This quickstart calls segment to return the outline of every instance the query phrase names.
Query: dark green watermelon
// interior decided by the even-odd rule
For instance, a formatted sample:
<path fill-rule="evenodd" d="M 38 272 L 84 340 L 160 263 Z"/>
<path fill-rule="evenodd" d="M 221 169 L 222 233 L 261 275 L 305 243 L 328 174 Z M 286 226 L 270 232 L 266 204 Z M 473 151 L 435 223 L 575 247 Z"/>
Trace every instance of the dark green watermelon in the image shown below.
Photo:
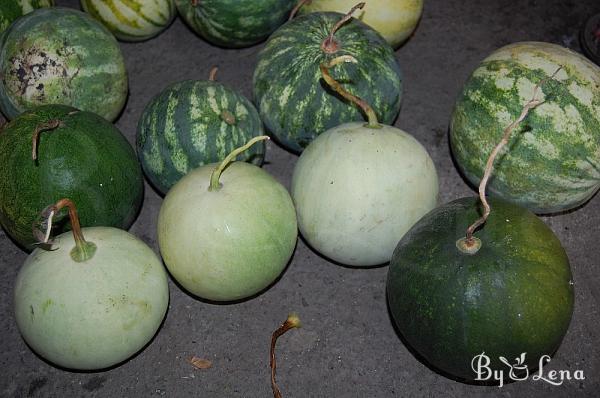
<path fill-rule="evenodd" d="M 123 57 L 116 39 L 104 26 L 87 14 L 77 10 L 59 7 L 38 9 L 18 19 L 0 37 L 0 109 L 7 118 L 12 119 L 20 113 L 40 105 L 51 104 L 62 104 L 72 106 L 82 110 L 96 113 L 111 121 L 117 118 L 125 104 L 128 90 L 127 76 Z"/>
<path fill-rule="evenodd" d="M 504 370 L 507 377 L 509 368 L 498 360 L 501 355 L 512 360 L 526 353 L 524 365 L 532 369 L 536 368 L 541 356 L 553 354 L 560 344 L 568 328 L 572 314 L 574 297 L 572 277 L 567 256 L 558 239 L 542 221 L 526 209 L 498 199 L 489 199 L 492 211 L 486 223 L 474 234 L 483 242 L 480 250 L 471 255 L 463 253 L 456 246 L 457 240 L 464 236 L 468 226 L 480 217 L 481 211 L 477 198 L 462 198 L 434 209 L 413 226 L 398 244 L 391 261 L 387 281 L 387 295 L 393 319 L 409 345 L 431 365 L 448 374 L 465 380 L 474 380 L 476 376 L 471 367 L 472 359 L 483 352 L 492 360 L 490 368 Z"/>
<path fill-rule="evenodd" d="M 393 50 L 380 34 L 359 20 L 353 19 L 347 22 L 335 33 L 333 45 L 324 46 L 324 42 L 335 24 L 342 18 L 342 14 L 330 12 L 318 12 L 298 17 L 284 25 L 273 34 L 260 54 L 253 79 L 255 103 L 268 131 L 287 148 L 299 153 L 317 136 L 327 130 L 343 123 L 364 120 L 358 108 L 338 96 L 322 79 L 319 65 L 339 56 L 350 55 L 356 58 L 359 62 L 340 64 L 331 70 L 332 77 L 342 83 L 347 91 L 360 97 L 373 107 L 381 123 L 391 125 L 399 112 L 401 99 L 402 84 L 401 73 Z"/>
<path fill-rule="evenodd" d="M 209 42 L 224 47 L 237 48 L 250 46 L 266 39 L 270 34 L 287 20 L 290 12 L 296 3 L 296 0 L 174 0 L 181 16 L 193 30 Z"/>
<path fill-rule="evenodd" d="M 146 175 L 155 187 L 164 195 L 180 179 L 191 170 L 206 164 L 219 162 L 236 148 L 242 146 L 253 137 L 264 134 L 263 126 L 257 111 L 250 101 L 233 90 L 215 81 L 197 81 L 189 80 L 173 84 L 152 99 L 145 109 L 138 124 L 137 139 L 138 155 Z M 261 165 L 264 158 L 265 146 L 262 141 L 240 155 L 238 159 Z"/>
<path fill-rule="evenodd" d="M 0 133 L 0 222 L 10 236 L 27 250 L 31 250 L 35 241 L 32 232 L 32 227 L 43 208 L 67 196 L 76 202 L 82 226 L 111 226 L 126 229 L 133 223 L 143 200 L 143 179 L 141 169 L 132 147 L 116 127 L 98 115 L 62 105 L 46 105 L 24 113 L 5 125 Z M 32 137 L 37 127 L 56 120 L 60 122 L 59 127 L 40 133 L 38 141 L 36 162 L 32 158 Z M 53 229 L 57 235 L 69 227 L 63 223 L 57 223 Z"/>

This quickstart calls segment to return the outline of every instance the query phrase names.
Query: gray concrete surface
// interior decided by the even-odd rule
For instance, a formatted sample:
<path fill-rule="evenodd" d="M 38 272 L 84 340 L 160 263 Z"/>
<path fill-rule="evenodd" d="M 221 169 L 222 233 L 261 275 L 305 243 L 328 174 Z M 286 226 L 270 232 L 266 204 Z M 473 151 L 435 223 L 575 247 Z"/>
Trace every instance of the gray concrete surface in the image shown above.
<path fill-rule="evenodd" d="M 143 352 L 116 368 L 102 372 L 78 373 L 57 369 L 34 355 L 21 339 L 13 317 L 13 281 L 26 256 L 0 232 L 0 397 L 82 396 L 97 397 L 195 396 L 204 397 L 271 397 L 269 378 L 269 341 L 272 330 L 293 310 L 299 314 L 305 326 L 282 337 L 278 349 L 279 368 L 278 379 L 284 397 L 417 397 L 440 396 L 571 397 L 600 396 L 599 268 L 600 248 L 600 195 L 596 195 L 584 208 L 568 214 L 543 218 L 563 243 L 570 258 L 575 281 L 576 303 L 571 327 L 548 369 L 583 370 L 586 379 L 555 386 L 539 381 L 516 382 L 501 388 L 468 385 L 452 381 L 430 370 L 407 350 L 394 330 L 386 308 L 384 286 L 387 268 L 351 269 L 332 264 L 313 252 L 303 241 L 299 241 L 293 260 L 279 281 L 261 296 L 238 304 L 219 305 L 198 301 L 170 282 L 171 300 L 167 318 L 155 339 Z M 494 1 L 426 0 L 423 18 L 413 38 L 396 52 L 405 77 L 403 108 L 395 125 L 413 134 L 429 150 L 439 171 L 441 203 L 474 193 L 459 176 L 449 154 L 447 130 L 453 103 L 468 75 L 485 56 L 498 47 L 515 41 L 534 40 L 553 42 L 578 50 L 577 32 L 587 17 L 600 11 L 598 0 L 498 0 Z M 211 46 L 197 37 L 178 19 L 161 36 L 143 43 L 121 44 L 127 63 L 130 80 L 130 99 L 117 125 L 133 143 L 137 121 L 147 101 L 171 82 L 184 79 L 205 79 L 212 64 L 220 66 L 219 79 L 251 97 L 251 77 L 261 45 L 241 50 L 225 50 Z M 162 198 L 147 186 L 143 210 L 131 231 L 157 250 L 156 219 Z M 288 187 L 297 157 L 269 142 L 266 169 Z M 195 370 L 186 360 L 193 355 L 213 361 L 212 369 Z M 56 0 L 58 4 L 78 8 L 76 0 Z"/>

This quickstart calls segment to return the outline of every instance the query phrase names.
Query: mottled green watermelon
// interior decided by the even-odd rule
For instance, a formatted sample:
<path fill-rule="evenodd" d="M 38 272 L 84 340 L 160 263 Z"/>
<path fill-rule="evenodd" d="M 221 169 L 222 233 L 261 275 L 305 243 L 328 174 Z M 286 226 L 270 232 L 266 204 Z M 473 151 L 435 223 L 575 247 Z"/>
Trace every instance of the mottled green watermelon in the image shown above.
<path fill-rule="evenodd" d="M 396 60 L 393 50 L 380 34 L 359 20 L 352 19 L 346 23 L 335 33 L 333 42 L 328 45 L 324 43 L 335 24 L 342 18 L 342 14 L 330 12 L 317 12 L 295 18 L 273 33 L 260 55 L 253 79 L 255 102 L 266 128 L 279 142 L 292 151 L 300 152 L 318 135 L 331 128 L 347 122 L 364 120 L 358 108 L 335 94 L 322 79 L 319 65 L 339 56 L 350 55 L 357 59 L 358 63 L 340 64 L 330 72 L 333 78 L 342 83 L 347 91 L 360 97 L 373 107 L 380 122 L 391 125 L 399 112 L 401 99 L 402 83 L 400 68 Z"/>
<path fill-rule="evenodd" d="M 98 115 L 62 105 L 46 105 L 24 113 L 5 125 L 0 133 L 0 223 L 12 238 L 27 250 L 33 249 L 35 241 L 32 231 L 32 226 L 44 208 L 64 197 L 69 197 L 76 202 L 82 226 L 110 226 L 126 229 L 133 223 L 142 203 L 143 195 L 143 181 L 142 172 L 132 147 L 116 127 Z M 40 133 L 36 150 L 37 160 L 33 160 L 33 144 L 32 137 L 36 129 L 44 126 L 49 130 Z M 59 222 L 52 228 L 57 234 L 66 231 L 66 222 Z M 54 121 L 60 123 L 51 129 L 48 123 Z"/>
<path fill-rule="evenodd" d="M 139 41 L 146 40 L 160 33 L 171 23 L 175 16 L 176 10 L 174 0 L 81 0 L 81 5 L 83 9 L 99 21 L 111 31 L 119 40 L 128 41 Z"/>
<path fill-rule="evenodd" d="M 247 47 L 262 41 L 287 20 L 290 12 L 296 3 L 296 0 L 174 0 L 181 16 L 194 31 L 211 43 L 225 47 L 234 48 Z"/>
<path fill-rule="evenodd" d="M 0 69 L 2 73 L 0 83 L 0 109 L 9 120 L 20 113 L 39 105 L 58 103 L 75 107 L 79 109 L 96 113 L 111 121 L 119 115 L 125 103 L 127 95 L 127 76 L 123 57 L 118 44 L 113 35 L 98 22 L 87 14 L 78 10 L 56 7 L 38 9 L 24 16 L 13 23 L 0 38 Z"/>
<path fill-rule="evenodd" d="M 15 20 L 19 17 L 28 13 L 38 8 L 49 7 L 54 5 L 54 0 L 2 0 L 0 3 L 0 34 Z"/>
<path fill-rule="evenodd" d="M 203 165 L 217 162 L 225 158 L 232 150 L 245 144 L 250 138 L 264 134 L 263 126 L 257 111 L 251 102 L 243 96 L 215 81 L 198 81 L 188 80 L 171 85 L 151 100 L 145 109 L 138 124 L 137 139 L 138 155 L 146 175 L 155 187 L 164 194 L 178 181 L 191 170 Z M 264 159 L 265 145 L 261 142 L 239 156 L 238 160 L 245 160 L 260 165 Z"/>
<path fill-rule="evenodd" d="M 539 96 L 544 102 L 529 112 L 526 120 L 512 133 L 509 144 L 503 149 L 495 164 L 487 190 L 492 194 L 524 206 L 537 213 L 549 213 L 572 209 L 584 203 L 600 189 L 600 68 L 578 54 L 554 44 L 535 42 L 524 42 L 510 45 L 497 50 L 484 60 L 468 80 L 456 103 L 450 127 L 451 146 L 459 168 L 471 183 L 478 185 L 488 157 L 494 146 L 499 142 L 504 130 L 521 112 L 523 105 L 531 99 L 535 85 L 542 83 Z M 559 67 L 563 67 L 554 78 L 550 78 Z"/>
<path fill-rule="evenodd" d="M 481 216 L 482 207 L 476 198 L 461 198 L 434 209 L 414 225 L 400 241 L 393 254 L 387 278 L 387 294 L 391 315 L 405 341 L 430 365 L 452 376 L 474 381 L 477 377 L 471 366 L 473 358 L 483 352 L 490 358 L 490 369 L 504 371 L 504 377 L 508 378 L 509 368 L 501 362 L 500 357 L 508 358 L 511 362 L 525 352 L 524 364 L 534 371 L 543 355 L 552 355 L 559 346 L 567 331 L 573 311 L 574 297 L 572 277 L 568 258 L 559 240 L 545 223 L 525 208 L 494 198 L 490 198 L 491 213 L 485 224 L 474 234 L 481 242 L 481 248 L 474 254 L 465 253 L 457 248 L 457 240 L 464 237 L 468 226 Z"/>

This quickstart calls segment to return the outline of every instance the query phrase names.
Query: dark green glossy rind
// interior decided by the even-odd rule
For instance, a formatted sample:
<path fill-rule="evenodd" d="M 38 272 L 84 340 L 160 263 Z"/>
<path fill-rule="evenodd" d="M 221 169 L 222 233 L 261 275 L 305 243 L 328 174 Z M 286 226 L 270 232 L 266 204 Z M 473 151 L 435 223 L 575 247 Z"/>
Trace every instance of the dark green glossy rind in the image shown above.
<path fill-rule="evenodd" d="M 117 128 L 98 115 L 61 105 L 48 105 L 24 113 L 4 126 L 0 134 L 0 222 L 12 238 L 27 250 L 32 250 L 34 241 L 32 226 L 43 209 L 63 198 L 69 198 L 76 204 L 82 226 L 110 226 L 126 229 L 133 223 L 143 200 L 143 177 L 133 149 Z M 57 129 L 40 133 L 37 150 L 38 156 L 37 162 L 32 161 L 32 136 L 37 126 L 50 120 L 60 120 L 61 124 Z M 57 222 L 52 230 L 57 234 L 68 229 L 66 222 Z"/>
<path fill-rule="evenodd" d="M 45 7 L 49 7 L 54 5 L 54 0 L 2 0 L 0 3 L 0 34 L 17 18 L 30 12 L 34 9 Z"/>
<path fill-rule="evenodd" d="M 300 152 L 318 135 L 331 128 L 347 122 L 362 121 L 364 117 L 356 106 L 341 98 L 329 88 L 323 80 L 319 67 L 321 63 L 342 55 L 352 55 L 359 63 L 343 63 L 331 69 L 330 74 L 342 84 L 346 90 L 363 99 L 373 107 L 381 123 L 391 125 L 399 112 L 401 99 L 402 83 L 401 73 L 392 48 L 377 32 L 358 20 L 352 19 L 342 26 L 334 36 L 339 45 L 339 50 L 331 54 L 325 53 L 321 48 L 321 44 L 328 36 L 333 26 L 342 18 L 342 14 L 328 12 L 310 14 L 298 17 L 284 25 L 273 34 L 260 54 L 253 80 L 255 102 L 266 127 L 284 146 L 293 151 Z"/>
<path fill-rule="evenodd" d="M 582 56 L 562 47 L 547 43 L 526 42 L 513 44 L 497 50 L 482 62 L 466 83 L 455 105 L 450 128 L 450 140 L 453 154 L 461 171 L 474 186 L 478 185 L 490 153 L 502 136 L 505 128 L 518 117 L 525 103 L 532 98 L 535 85 L 542 83 L 539 96 L 544 102 L 529 112 L 525 120 L 513 131 L 509 143 L 497 159 L 488 186 L 490 193 L 539 213 L 552 213 L 572 209 L 589 200 L 600 187 L 600 69 Z M 550 77 L 562 65 L 555 77 Z"/>
<path fill-rule="evenodd" d="M 497 360 L 500 355 L 511 360 L 526 352 L 526 363 L 530 369 L 537 367 L 541 355 L 552 355 L 560 344 L 568 328 L 572 314 L 574 298 L 571 273 L 567 256 L 558 239 L 542 221 L 527 209 L 496 199 L 489 200 L 492 210 L 487 222 L 475 235 L 482 241 L 482 248 L 474 255 L 463 254 L 456 247 L 456 241 L 463 236 L 468 226 L 480 216 L 480 206 L 477 198 L 461 198 L 433 210 L 420 220 L 400 241 L 391 260 L 387 283 L 388 303 L 396 325 L 410 346 L 435 368 L 459 378 L 472 380 L 477 376 L 470 367 L 473 357 L 484 352 L 492 359 L 491 368 L 509 370 Z"/>
<path fill-rule="evenodd" d="M 247 47 L 262 41 L 287 20 L 290 12 L 296 3 L 296 0 L 199 0 L 196 5 L 192 5 L 192 0 L 174 0 L 181 16 L 194 31 L 211 43 L 225 47 L 234 48 Z"/>
<path fill-rule="evenodd" d="M 15 21 L 0 38 L 0 68 L 2 75 L 0 82 L 0 109 L 8 119 L 12 119 L 20 113 L 40 105 L 57 103 L 72 106 L 82 110 L 96 113 L 111 121 L 119 115 L 126 101 L 128 87 L 124 61 L 117 41 L 107 29 L 87 14 L 77 10 L 58 7 L 38 9 Z"/>
<path fill-rule="evenodd" d="M 235 149 L 243 145 L 253 137 L 263 135 L 264 129 L 256 108 L 248 99 L 223 85 L 213 81 L 195 81 L 190 80 L 176 83 L 167 88 L 150 101 L 146 107 L 138 124 L 137 141 L 138 155 L 145 173 L 155 187 L 164 194 L 178 181 L 192 169 L 206 164 L 219 162 Z M 262 141 L 241 154 L 237 159 L 261 165 L 264 158 L 265 146 Z"/>

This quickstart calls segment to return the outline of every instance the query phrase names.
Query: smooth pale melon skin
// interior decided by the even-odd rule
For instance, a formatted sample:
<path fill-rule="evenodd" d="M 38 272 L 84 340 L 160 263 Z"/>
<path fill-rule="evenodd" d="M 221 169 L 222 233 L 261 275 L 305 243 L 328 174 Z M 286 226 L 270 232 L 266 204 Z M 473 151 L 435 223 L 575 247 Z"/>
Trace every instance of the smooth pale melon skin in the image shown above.
<path fill-rule="evenodd" d="M 423 8 L 423 0 L 368 0 L 363 10 L 358 10 L 354 13 L 354 17 L 361 20 L 379 32 L 392 47 L 396 48 L 406 41 L 415 29 L 422 14 Z M 299 13 L 304 14 L 312 12 L 327 11 L 333 11 L 345 14 L 358 2 L 351 0 L 311 0 L 300 9 Z"/>
<path fill-rule="evenodd" d="M 98 20 L 114 34 L 117 39 L 125 41 L 141 41 L 149 39 L 157 35 L 165 29 L 173 20 L 176 14 L 176 10 L 174 0 L 81 0 L 81 5 L 84 10 Z"/>
<path fill-rule="evenodd" d="M 220 177 L 221 189 L 216 191 L 208 191 L 210 175 L 216 164 L 205 165 L 192 171 L 180 180 L 168 193 L 161 207 L 158 222 L 158 237 L 161 254 L 170 273 L 185 289 L 202 298 L 218 301 L 229 301 L 245 298 L 261 291 L 274 281 L 284 269 L 293 252 L 297 238 L 297 225 L 294 206 L 287 190 L 266 172 L 256 166 L 243 162 L 236 162 L 229 165 Z"/>
<path fill-rule="evenodd" d="M 524 121 L 514 130 L 506 147 L 500 152 L 488 185 L 488 192 L 538 213 L 554 213 L 576 208 L 591 198 L 600 188 L 600 68 L 579 54 L 555 44 L 539 42 L 519 42 L 500 48 L 484 59 L 468 80 L 457 100 L 450 125 L 450 141 L 453 154 L 461 171 L 473 185 L 478 185 L 490 153 L 501 138 L 505 128 L 519 116 L 525 103 L 532 99 L 535 85 L 543 81 L 538 97 L 544 102 L 531 110 Z M 559 67 L 563 68 L 551 79 Z"/>
<path fill-rule="evenodd" d="M 54 5 L 54 0 L 0 0 L 0 33 L 2 33 L 15 19 L 32 11 L 38 8 L 49 7 Z"/>
<path fill-rule="evenodd" d="M 436 205 L 438 193 L 438 180 L 435 166 L 423 146 L 409 134 L 390 126 L 384 126 L 380 129 L 365 128 L 365 123 L 354 122 L 341 125 L 324 133 L 306 148 L 295 166 L 291 190 L 297 213 L 300 232 L 318 252 L 340 263 L 355 266 L 370 266 L 388 262 L 398 242 L 409 228 Z"/>
<path fill-rule="evenodd" d="M 69 254 L 74 244 L 72 233 L 67 232 L 57 237 L 53 246 L 58 250 L 48 251 L 38 248 L 29 256 L 18 274 L 15 286 L 15 314 L 18 327 L 23 337 L 32 349 L 47 360 L 66 368 L 88 370 L 105 368 L 123 361 L 141 349 L 151 340 L 164 318 L 168 306 L 169 296 L 166 272 L 157 255 L 143 242 L 134 236 L 122 230 L 108 227 L 92 227 L 82 229 L 85 240 L 97 244 L 97 251 L 90 260 L 78 263 L 73 261 Z"/>

